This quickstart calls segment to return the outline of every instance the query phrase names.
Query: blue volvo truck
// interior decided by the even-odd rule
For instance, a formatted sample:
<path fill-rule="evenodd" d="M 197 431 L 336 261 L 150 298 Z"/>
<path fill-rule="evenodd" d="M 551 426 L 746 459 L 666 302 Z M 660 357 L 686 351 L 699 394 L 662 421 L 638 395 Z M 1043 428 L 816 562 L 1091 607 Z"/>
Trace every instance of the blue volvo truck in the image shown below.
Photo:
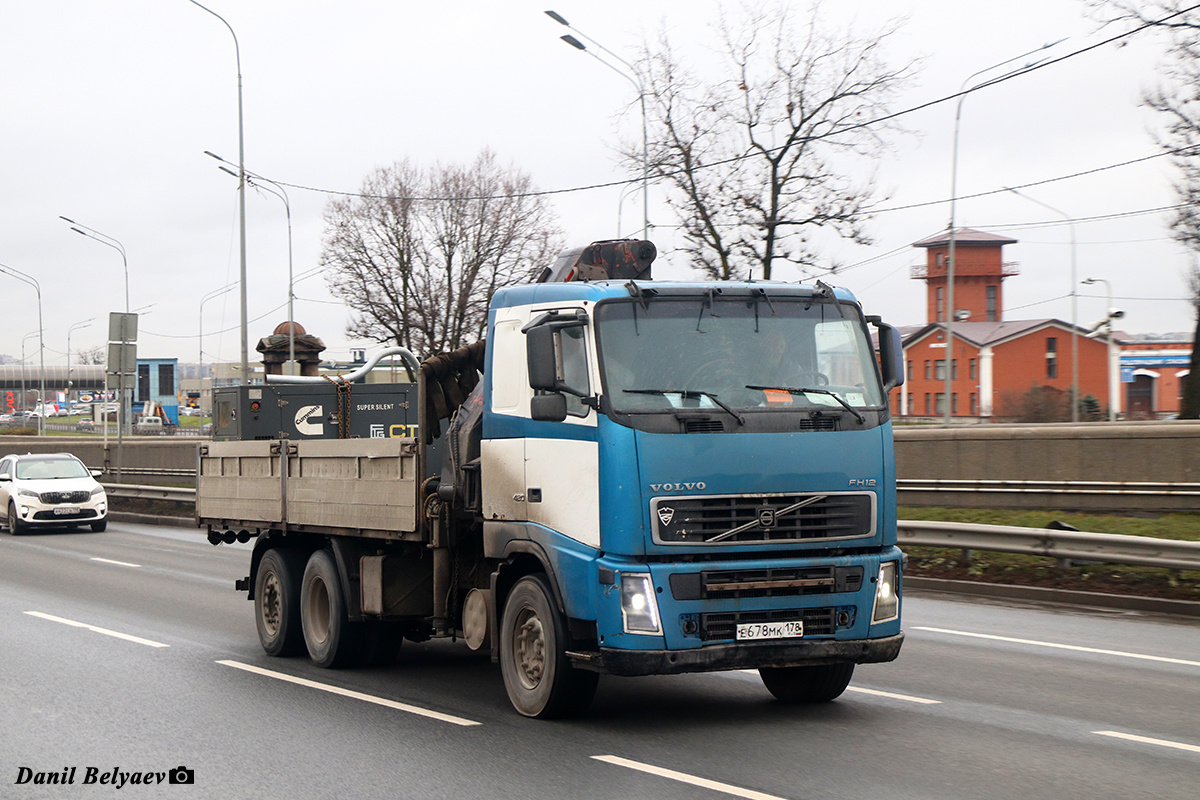
<path fill-rule="evenodd" d="M 256 538 L 249 576 L 238 584 L 254 601 L 259 638 L 267 653 L 307 652 L 316 663 L 330 667 L 391 662 L 403 641 L 450 637 L 492 652 L 515 710 L 529 717 L 568 716 L 588 708 L 601 674 L 626 676 L 757 668 L 767 689 L 783 702 L 828 702 L 846 690 L 856 664 L 893 661 L 901 650 L 901 553 L 896 546 L 896 492 L 888 390 L 903 380 L 898 332 L 863 311 L 850 292 L 817 283 L 652 281 L 653 244 L 619 239 L 567 251 L 533 283 L 498 290 L 490 300 L 485 341 L 420 363 L 417 384 L 396 385 L 397 405 L 417 412 L 418 426 L 398 426 L 408 437 L 306 440 L 296 437 L 202 444 L 196 515 L 214 543 Z"/>

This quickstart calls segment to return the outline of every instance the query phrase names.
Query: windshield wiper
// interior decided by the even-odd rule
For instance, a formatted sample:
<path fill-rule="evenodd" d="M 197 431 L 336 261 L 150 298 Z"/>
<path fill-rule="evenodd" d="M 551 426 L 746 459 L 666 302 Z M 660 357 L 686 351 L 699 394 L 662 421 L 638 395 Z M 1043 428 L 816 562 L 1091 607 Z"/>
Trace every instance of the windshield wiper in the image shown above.
<path fill-rule="evenodd" d="M 739 424 L 744 425 L 746 421 L 743 415 L 719 399 L 716 394 L 701 390 L 676 390 L 654 389 L 623 389 L 622 392 L 640 394 L 677 394 L 686 399 L 698 399 L 702 397 L 706 397 L 723 410 L 738 420 Z"/>
<path fill-rule="evenodd" d="M 865 419 L 858 411 L 851 406 L 840 396 L 834 392 L 825 389 L 809 388 L 797 388 L 776 386 L 746 385 L 745 388 L 759 390 L 783 391 L 793 395 L 800 395 L 810 393 L 826 395 L 834 398 L 837 402 L 854 416 L 860 424 L 865 424 Z"/>

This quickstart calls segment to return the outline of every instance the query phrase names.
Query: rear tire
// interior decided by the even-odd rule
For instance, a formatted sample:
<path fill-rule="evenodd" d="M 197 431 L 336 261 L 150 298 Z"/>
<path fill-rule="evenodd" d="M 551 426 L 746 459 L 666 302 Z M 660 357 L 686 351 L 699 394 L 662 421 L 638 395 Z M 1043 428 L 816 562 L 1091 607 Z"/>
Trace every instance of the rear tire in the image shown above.
<path fill-rule="evenodd" d="M 531 575 L 523 578 L 514 585 L 505 602 L 500 630 L 499 655 L 502 674 L 508 695 L 515 709 L 524 716 L 539 718 L 569 717 L 583 713 L 593 700 L 598 684 L 598 673 L 573 668 L 565 654 L 568 637 L 564 618 L 555 607 L 548 583 L 543 575 Z"/>
<path fill-rule="evenodd" d="M 28 527 L 26 523 L 20 519 L 17 514 L 15 505 L 10 501 L 7 514 L 7 524 L 11 535 L 19 535 L 25 533 Z"/>
<path fill-rule="evenodd" d="M 362 623 L 355 624 L 348 621 L 347 608 L 334 557 L 328 550 L 317 550 L 310 556 L 303 576 L 300 605 L 303 635 L 311 660 L 322 668 L 339 668 L 352 665 L 361 657 Z"/>
<path fill-rule="evenodd" d="M 260 643 L 267 654 L 273 656 L 295 655 L 304 651 L 304 636 L 300 622 L 301 586 L 305 563 L 303 554 L 289 548 L 270 548 L 263 554 L 258 567 L 255 583 L 255 610 L 256 626 Z"/>
<path fill-rule="evenodd" d="M 841 695 L 850 683 L 854 670 L 855 664 L 833 664 L 829 665 L 801 666 L 777 668 L 759 668 L 760 677 L 767 689 L 779 700 L 786 703 L 819 703 L 832 701 Z"/>
<path fill-rule="evenodd" d="M 107 518 L 106 518 L 89 523 L 91 531 L 97 533 L 106 531 L 107 525 Z"/>

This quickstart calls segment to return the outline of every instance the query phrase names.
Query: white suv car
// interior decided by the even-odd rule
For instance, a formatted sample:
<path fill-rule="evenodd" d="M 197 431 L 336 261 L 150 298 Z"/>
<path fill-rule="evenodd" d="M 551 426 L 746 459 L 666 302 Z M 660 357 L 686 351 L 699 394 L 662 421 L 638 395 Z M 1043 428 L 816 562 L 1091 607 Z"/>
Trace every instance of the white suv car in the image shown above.
<path fill-rule="evenodd" d="M 90 470 L 73 454 L 44 454 L 9 455 L 0 460 L 0 506 L 7 510 L 7 526 L 11 534 L 24 533 L 32 527 L 89 525 L 94 533 L 106 530 L 108 508 L 105 490 L 95 479 L 101 473 Z"/>

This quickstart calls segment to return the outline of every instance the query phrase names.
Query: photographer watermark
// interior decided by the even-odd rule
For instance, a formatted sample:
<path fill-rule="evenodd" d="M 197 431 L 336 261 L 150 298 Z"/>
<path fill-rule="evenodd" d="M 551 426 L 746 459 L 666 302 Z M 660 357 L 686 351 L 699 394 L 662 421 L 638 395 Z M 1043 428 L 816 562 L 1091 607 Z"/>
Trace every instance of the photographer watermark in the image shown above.
<path fill-rule="evenodd" d="M 178 784 L 188 785 L 195 783 L 194 770 L 181 766 L 165 771 L 125 771 L 117 767 L 103 769 L 89 766 L 81 769 L 77 767 L 64 767 L 60 770 L 50 771 L 37 771 L 25 765 L 18 768 L 15 785 L 104 785 L 119 789 L 126 786 L 143 785 Z"/>

